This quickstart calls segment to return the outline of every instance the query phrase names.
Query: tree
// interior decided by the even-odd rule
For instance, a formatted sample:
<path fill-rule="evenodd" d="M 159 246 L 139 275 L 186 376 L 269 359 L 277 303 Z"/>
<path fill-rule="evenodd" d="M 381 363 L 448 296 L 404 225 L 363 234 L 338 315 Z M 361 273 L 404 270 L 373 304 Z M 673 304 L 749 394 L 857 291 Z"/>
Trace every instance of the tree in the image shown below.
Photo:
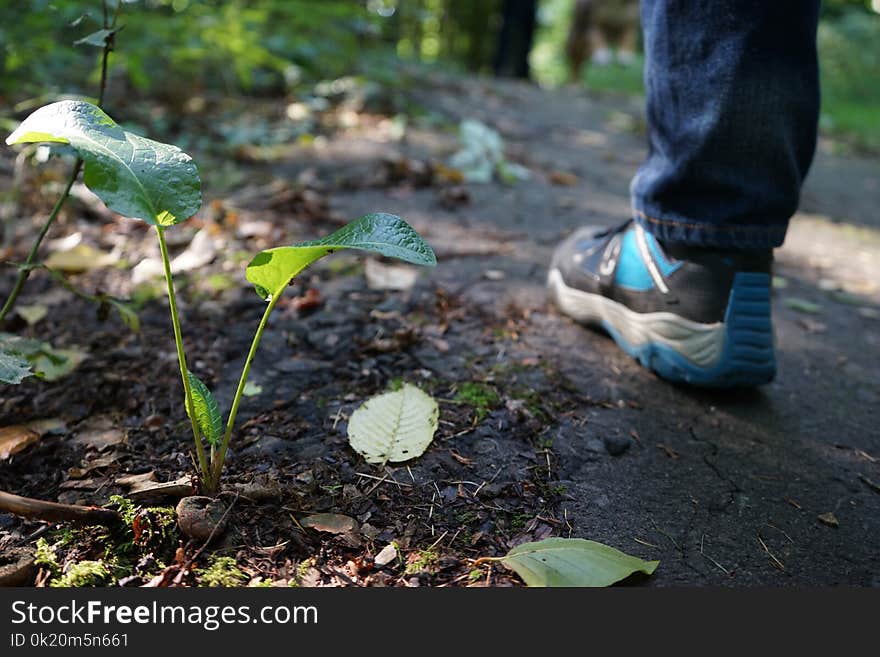
<path fill-rule="evenodd" d="M 537 0 L 505 0 L 502 9 L 502 22 L 494 66 L 496 76 L 530 79 L 530 72 L 528 59 L 532 44 L 536 21 Z"/>

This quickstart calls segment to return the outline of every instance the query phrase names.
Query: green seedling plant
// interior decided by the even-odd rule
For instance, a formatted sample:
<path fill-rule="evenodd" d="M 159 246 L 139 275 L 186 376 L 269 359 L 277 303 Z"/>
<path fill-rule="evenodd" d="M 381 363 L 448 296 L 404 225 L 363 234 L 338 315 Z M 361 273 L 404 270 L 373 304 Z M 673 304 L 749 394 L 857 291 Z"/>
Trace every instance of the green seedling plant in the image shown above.
<path fill-rule="evenodd" d="M 271 314 L 289 283 L 309 265 L 329 254 L 342 249 L 358 249 L 420 265 L 432 266 L 436 264 L 434 252 L 408 224 L 395 215 L 380 213 L 368 214 L 321 239 L 261 251 L 251 260 L 246 269 L 246 277 L 266 305 L 245 360 L 225 426 L 218 403 L 208 387 L 188 369 L 183 342 L 179 313 L 165 235 L 167 229 L 192 217 L 201 207 L 200 177 L 194 161 L 176 146 L 161 143 L 125 131 L 97 106 L 81 101 L 60 101 L 35 110 L 7 139 L 7 144 L 42 142 L 66 143 L 75 149 L 84 164 L 84 183 L 115 213 L 151 224 L 155 231 L 162 259 L 172 326 L 184 394 L 185 409 L 191 423 L 197 464 L 204 493 L 215 494 L 218 489 L 237 414 L 254 358 Z"/>

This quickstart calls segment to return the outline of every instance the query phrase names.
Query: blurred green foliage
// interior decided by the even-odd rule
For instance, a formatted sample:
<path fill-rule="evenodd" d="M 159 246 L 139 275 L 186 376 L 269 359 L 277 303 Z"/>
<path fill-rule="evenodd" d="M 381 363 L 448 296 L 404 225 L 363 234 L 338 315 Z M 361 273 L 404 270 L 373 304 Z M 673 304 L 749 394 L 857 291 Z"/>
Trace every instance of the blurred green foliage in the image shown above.
<path fill-rule="evenodd" d="M 146 0 L 124 3 L 120 23 L 124 26 L 116 39 L 117 47 L 113 57 L 111 78 L 145 94 L 161 97 L 185 90 L 189 94 L 207 89 L 250 92 L 278 92 L 311 71 L 318 77 L 343 75 L 358 59 L 358 50 L 378 43 L 381 17 L 356 0 Z M 0 94 L 14 101 L 52 91 L 79 92 L 87 91 L 97 75 L 96 58 L 87 56 L 90 46 L 72 46 L 73 42 L 100 27 L 101 0 L 31 0 L 6 6 L 0 36 Z"/>
<path fill-rule="evenodd" d="M 825 20 L 820 25 L 818 39 L 822 80 L 822 129 L 849 135 L 857 145 L 870 150 L 880 150 L 880 14 L 870 14 L 854 8 L 840 12 L 834 20 Z"/>
<path fill-rule="evenodd" d="M 302 79 L 313 80 L 362 73 L 381 79 L 388 56 L 431 62 L 440 60 L 474 70 L 487 70 L 492 59 L 502 0 L 238 0 L 124 0 L 121 31 L 116 38 L 117 47 L 111 62 L 111 80 L 135 92 L 161 99 L 213 89 L 251 93 L 282 93 Z M 74 42 L 100 27 L 102 0 L 32 0 L 5 4 L 0 34 L 0 97 L 11 102 L 52 93 L 80 93 L 92 91 L 98 75 L 94 46 L 73 46 Z"/>
<path fill-rule="evenodd" d="M 110 0 L 110 5 L 123 1 L 122 30 L 116 38 L 117 48 L 111 60 L 110 91 L 118 98 L 146 97 L 175 105 L 203 92 L 283 95 L 299 84 L 357 74 L 383 84 L 398 80 L 397 61 L 414 60 L 478 72 L 490 72 L 501 20 L 501 0 Z M 24 0 L 4 3 L 0 35 L 0 104 L 11 108 L 24 100 L 36 105 L 60 94 L 95 94 L 98 80 L 98 48 L 72 43 L 100 27 L 102 0 Z M 822 129 L 851 137 L 854 144 L 880 150 L 880 0 L 823 0 L 819 41 L 823 94 Z M 564 47 L 574 0 L 540 0 L 537 31 L 531 61 L 535 80 L 552 87 L 565 81 Z M 641 58 L 637 56 L 630 65 L 585 66 L 584 84 L 591 89 L 641 93 Z"/>

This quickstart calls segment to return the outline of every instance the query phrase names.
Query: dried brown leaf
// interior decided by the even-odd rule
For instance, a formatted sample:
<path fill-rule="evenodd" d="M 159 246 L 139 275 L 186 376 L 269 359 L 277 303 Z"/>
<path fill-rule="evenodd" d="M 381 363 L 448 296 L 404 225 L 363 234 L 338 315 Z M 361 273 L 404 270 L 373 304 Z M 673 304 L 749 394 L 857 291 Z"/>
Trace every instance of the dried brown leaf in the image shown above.
<path fill-rule="evenodd" d="M 24 425 L 12 425 L 0 428 L 0 461 L 6 460 L 15 454 L 20 452 L 30 445 L 36 442 L 40 437 L 40 433 Z"/>
<path fill-rule="evenodd" d="M 358 522 L 352 517 L 340 514 L 326 513 L 321 513 L 308 516 L 300 520 L 300 524 L 304 527 L 334 534 L 348 534 L 356 532 L 359 528 Z"/>

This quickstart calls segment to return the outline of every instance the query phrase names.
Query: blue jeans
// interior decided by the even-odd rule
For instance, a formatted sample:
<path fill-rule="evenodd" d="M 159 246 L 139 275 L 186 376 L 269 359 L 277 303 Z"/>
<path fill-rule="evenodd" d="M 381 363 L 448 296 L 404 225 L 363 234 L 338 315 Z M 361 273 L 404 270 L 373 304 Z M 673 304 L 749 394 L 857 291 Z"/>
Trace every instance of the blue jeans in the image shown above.
<path fill-rule="evenodd" d="M 789 220 L 797 208 L 801 186 L 815 151 L 819 104 L 819 90 L 816 40 L 819 0 L 642 0 L 641 8 L 645 47 L 645 81 L 650 152 L 630 185 L 635 219 L 660 240 L 717 248 L 764 249 L 782 245 Z"/>

